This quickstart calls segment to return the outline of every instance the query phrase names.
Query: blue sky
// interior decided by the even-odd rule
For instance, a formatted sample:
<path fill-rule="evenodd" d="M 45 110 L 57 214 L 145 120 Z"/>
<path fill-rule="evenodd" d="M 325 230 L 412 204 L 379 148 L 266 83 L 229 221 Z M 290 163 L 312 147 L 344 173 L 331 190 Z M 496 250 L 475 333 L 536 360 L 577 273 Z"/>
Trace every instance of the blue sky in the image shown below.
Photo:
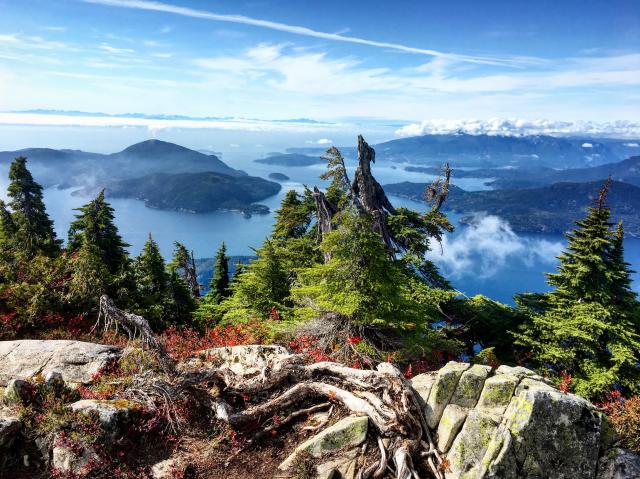
<path fill-rule="evenodd" d="M 0 112 L 40 109 L 71 110 L 117 114 L 132 112 L 173 115 L 273 119 L 310 118 L 331 123 L 345 118 L 413 125 L 413 132 L 423 132 L 437 122 L 472 119 L 521 118 L 530 120 L 612 122 L 623 119 L 637 126 L 640 121 L 640 5 L 636 0 L 618 1 L 403 1 L 203 1 L 172 0 L 163 3 L 141 0 L 0 0 Z M 38 122 L 37 115 L 25 116 L 19 122 Z M 6 114 L 0 119 L 5 123 L 13 121 Z"/>

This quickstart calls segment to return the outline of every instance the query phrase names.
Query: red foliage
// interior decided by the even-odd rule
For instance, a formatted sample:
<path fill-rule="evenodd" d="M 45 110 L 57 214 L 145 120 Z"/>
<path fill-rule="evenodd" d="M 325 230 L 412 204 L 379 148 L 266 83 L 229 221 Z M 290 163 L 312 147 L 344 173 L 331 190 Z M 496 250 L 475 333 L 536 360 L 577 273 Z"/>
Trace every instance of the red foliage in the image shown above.
<path fill-rule="evenodd" d="M 615 390 L 607 395 L 607 400 L 598 406 L 603 408 L 620 437 L 621 445 L 626 448 L 634 451 L 640 454 L 640 396 L 633 396 L 627 399 L 623 397 L 619 390 Z"/>
<path fill-rule="evenodd" d="M 288 346 L 294 353 L 303 354 L 309 364 L 320 362 L 328 361 L 332 362 L 334 360 L 320 348 L 317 345 L 318 340 L 316 337 L 307 335 L 298 335 L 293 340 L 289 341 Z"/>
<path fill-rule="evenodd" d="M 570 390 L 570 388 L 572 380 L 572 377 L 566 370 L 561 372 L 561 381 L 558 387 L 560 391 L 564 393 L 568 393 Z"/>

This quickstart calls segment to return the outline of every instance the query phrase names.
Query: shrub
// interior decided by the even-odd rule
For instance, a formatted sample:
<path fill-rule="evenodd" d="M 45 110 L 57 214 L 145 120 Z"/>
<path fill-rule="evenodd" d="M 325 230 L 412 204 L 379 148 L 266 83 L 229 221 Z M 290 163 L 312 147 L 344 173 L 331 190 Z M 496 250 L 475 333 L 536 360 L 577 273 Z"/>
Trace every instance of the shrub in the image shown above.
<path fill-rule="evenodd" d="M 608 400 L 603 405 L 603 407 L 620 438 L 621 446 L 634 451 L 640 454 L 640 396 L 634 396 L 627 399 L 623 398 L 617 390 L 608 395 Z"/>

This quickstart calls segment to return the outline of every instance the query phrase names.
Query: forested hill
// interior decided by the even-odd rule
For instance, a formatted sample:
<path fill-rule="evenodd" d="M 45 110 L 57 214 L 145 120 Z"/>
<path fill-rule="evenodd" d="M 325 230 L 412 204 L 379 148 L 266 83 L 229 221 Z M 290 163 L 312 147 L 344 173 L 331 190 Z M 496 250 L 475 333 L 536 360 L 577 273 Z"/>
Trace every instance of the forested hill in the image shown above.
<path fill-rule="evenodd" d="M 605 180 L 589 182 L 577 183 L 564 182 L 538 188 L 482 191 L 465 191 L 455 186 L 451 187 L 449 196 L 444 205 L 445 210 L 461 213 L 472 213 L 477 212 L 498 215 L 508 221 L 516 232 L 563 233 L 572 227 L 574 219 L 583 217 L 588 206 L 592 204 Z M 640 187 L 616 181 L 612 181 L 608 199 L 614 220 L 623 220 L 626 234 L 635 237 L 640 237 Z M 388 194 L 408 198 L 413 200 L 422 201 L 422 196 L 427 183 L 402 182 L 382 186 Z"/>
<path fill-rule="evenodd" d="M 382 160 L 420 165 L 439 166 L 446 161 L 454 162 L 458 166 L 489 167 L 499 167 L 508 165 L 521 167 L 544 166 L 556 168 L 579 168 L 616 162 L 637 154 L 640 150 L 636 141 L 594 138 L 569 138 L 540 135 L 524 136 L 480 135 L 458 134 L 433 134 L 397 139 L 377 144 L 375 148 L 377 158 Z M 322 154 L 322 148 L 289 148 L 288 153 Z M 347 157 L 355 157 L 355 148 L 341 148 L 341 152 Z"/>
<path fill-rule="evenodd" d="M 483 168 L 468 170 L 456 169 L 454 174 L 456 178 L 490 178 L 495 180 L 488 184 L 500 189 L 504 189 L 541 186 L 561 182 L 576 182 L 595 181 L 610 176 L 615 180 L 640 186 L 640 156 L 633 156 L 622 161 L 586 168 L 575 168 L 559 170 L 547 167 L 501 168 Z M 439 175 L 442 167 L 406 166 L 406 171 Z"/>
<path fill-rule="evenodd" d="M 282 189 L 279 183 L 252 176 L 233 176 L 212 172 L 186 173 L 173 174 L 159 173 L 136 178 L 113 181 L 105 184 L 107 197 L 133 198 L 143 200 L 147 207 L 196 213 L 204 213 L 220 210 L 238 210 L 248 213 L 268 213 L 268 207 L 253 204 L 276 194 Z M 85 190 L 88 195 L 94 191 Z"/>
<path fill-rule="evenodd" d="M 35 178 L 45 186 L 57 185 L 68 186 L 87 186 L 88 182 L 98 185 L 109 180 L 131 178 L 156 173 L 170 172 L 175 173 L 215 172 L 233 176 L 243 176 L 247 174 L 229 167 L 215 155 L 209 155 L 175 144 L 158 140 L 148 140 L 130 146 L 119 152 L 111 154 L 104 154 L 65 149 L 59 150 L 43 148 L 29 148 L 21 150 L 0 152 L 0 165 L 9 164 L 18 156 L 28 157 L 29 166 Z"/>
<path fill-rule="evenodd" d="M 295 167 L 299 167 L 310 166 L 316 164 L 322 164 L 326 162 L 320 158 L 320 154 L 313 156 L 301 154 L 291 153 L 289 154 L 278 154 L 269 156 L 265 158 L 253 160 L 256 161 L 254 162 L 272 165 Z"/>

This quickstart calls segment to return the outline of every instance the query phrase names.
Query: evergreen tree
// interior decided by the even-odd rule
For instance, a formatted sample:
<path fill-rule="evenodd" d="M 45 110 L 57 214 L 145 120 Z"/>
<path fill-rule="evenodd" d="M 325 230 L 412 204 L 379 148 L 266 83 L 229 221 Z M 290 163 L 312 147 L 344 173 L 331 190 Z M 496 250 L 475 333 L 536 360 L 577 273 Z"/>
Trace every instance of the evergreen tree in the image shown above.
<path fill-rule="evenodd" d="M 326 196 L 329 201 L 340 210 L 344 207 L 351 192 L 351 186 L 342 154 L 336 147 L 330 147 L 323 157 L 327 162 L 327 171 L 319 176 L 322 180 L 331 180 L 326 192 Z"/>
<path fill-rule="evenodd" d="M 242 268 L 242 272 L 236 275 L 231 285 L 232 296 L 225 301 L 221 305 L 225 312 L 225 319 L 246 319 L 249 315 L 265 319 L 273 316 L 275 311 L 280 316 L 288 316 L 291 304 L 289 300 L 290 288 L 289 276 L 278 254 L 276 243 L 272 240 L 267 240 L 260 249 L 256 251 L 258 258 Z"/>
<path fill-rule="evenodd" d="M 195 304 L 186 285 L 176 272 L 168 272 L 157 244 L 149 234 L 149 238 L 140 254 L 134 261 L 134 275 L 138 291 L 139 312 L 147 319 L 155 330 L 160 330 L 172 324 L 184 324 L 189 323 Z"/>
<path fill-rule="evenodd" d="M 555 289 L 544 295 L 518 297 L 519 306 L 530 315 L 530 320 L 515 333 L 516 343 L 530 350 L 532 359 L 557 378 L 564 371 L 572 375 L 576 392 L 587 397 L 603 396 L 616 385 L 634 393 L 640 392 L 640 329 L 637 321 L 639 305 L 630 287 L 631 283 L 628 266 L 623 257 L 623 232 L 621 224 L 615 231 L 611 231 L 610 211 L 605 202 L 608 184 L 601 191 L 595 206 L 589 208 L 586 218 L 576 223 L 576 227 L 568 236 L 568 249 L 559 256 L 560 262 L 557 273 L 548 275 L 548 282 Z"/>
<path fill-rule="evenodd" d="M 8 211 L 4 202 L 0 199 L 0 247 L 8 246 L 12 243 L 15 238 L 16 231 L 16 227 L 10 212 Z"/>
<path fill-rule="evenodd" d="M 71 261 L 71 278 L 68 284 L 68 291 L 67 300 L 77 309 L 85 313 L 89 313 L 96 306 L 99 299 L 103 294 L 109 294 L 112 284 L 113 278 L 107 267 L 103 261 L 102 253 L 96 245 L 88 241 L 82 241 L 79 248 L 75 253 Z"/>
<path fill-rule="evenodd" d="M 313 212 L 313 203 L 309 201 L 309 195 L 305 195 L 302 200 L 295 190 L 289 190 L 283 199 L 280 207 L 276 212 L 275 223 L 272 238 L 279 240 L 285 240 L 302 238 L 307 233 L 311 220 L 311 216 Z"/>
<path fill-rule="evenodd" d="M 114 210 L 105 200 L 104 189 L 93 200 L 76 210 L 80 212 L 72 223 L 69 230 L 67 248 L 71 251 L 78 251 L 84 243 L 91 245 L 93 250 L 98 256 L 112 275 L 128 267 L 129 260 L 126 249 L 129 245 L 123 241 L 114 222 Z"/>
<path fill-rule="evenodd" d="M 42 187 L 35 182 L 26 165 L 27 158 L 18 156 L 10 166 L 9 175 L 10 183 L 8 189 L 9 203 L 16 229 L 16 238 L 15 245 L 18 251 L 32 257 L 37 254 L 53 255 L 59 252 L 61 242 L 56 238 L 52 222 L 47 214 L 43 200 Z"/>
<path fill-rule="evenodd" d="M 229 258 L 226 254 L 226 247 L 224 241 L 216 254 L 215 259 L 215 269 L 209 285 L 210 290 L 206 297 L 207 301 L 212 301 L 218 304 L 225 298 L 230 295 Z"/>
<path fill-rule="evenodd" d="M 193 257 L 193 253 L 189 252 L 184 244 L 178 242 L 174 242 L 175 248 L 172 260 L 168 265 L 170 272 L 178 274 L 187 286 L 191 293 L 194 299 L 200 298 L 200 286 L 198 282 L 195 261 Z"/>

